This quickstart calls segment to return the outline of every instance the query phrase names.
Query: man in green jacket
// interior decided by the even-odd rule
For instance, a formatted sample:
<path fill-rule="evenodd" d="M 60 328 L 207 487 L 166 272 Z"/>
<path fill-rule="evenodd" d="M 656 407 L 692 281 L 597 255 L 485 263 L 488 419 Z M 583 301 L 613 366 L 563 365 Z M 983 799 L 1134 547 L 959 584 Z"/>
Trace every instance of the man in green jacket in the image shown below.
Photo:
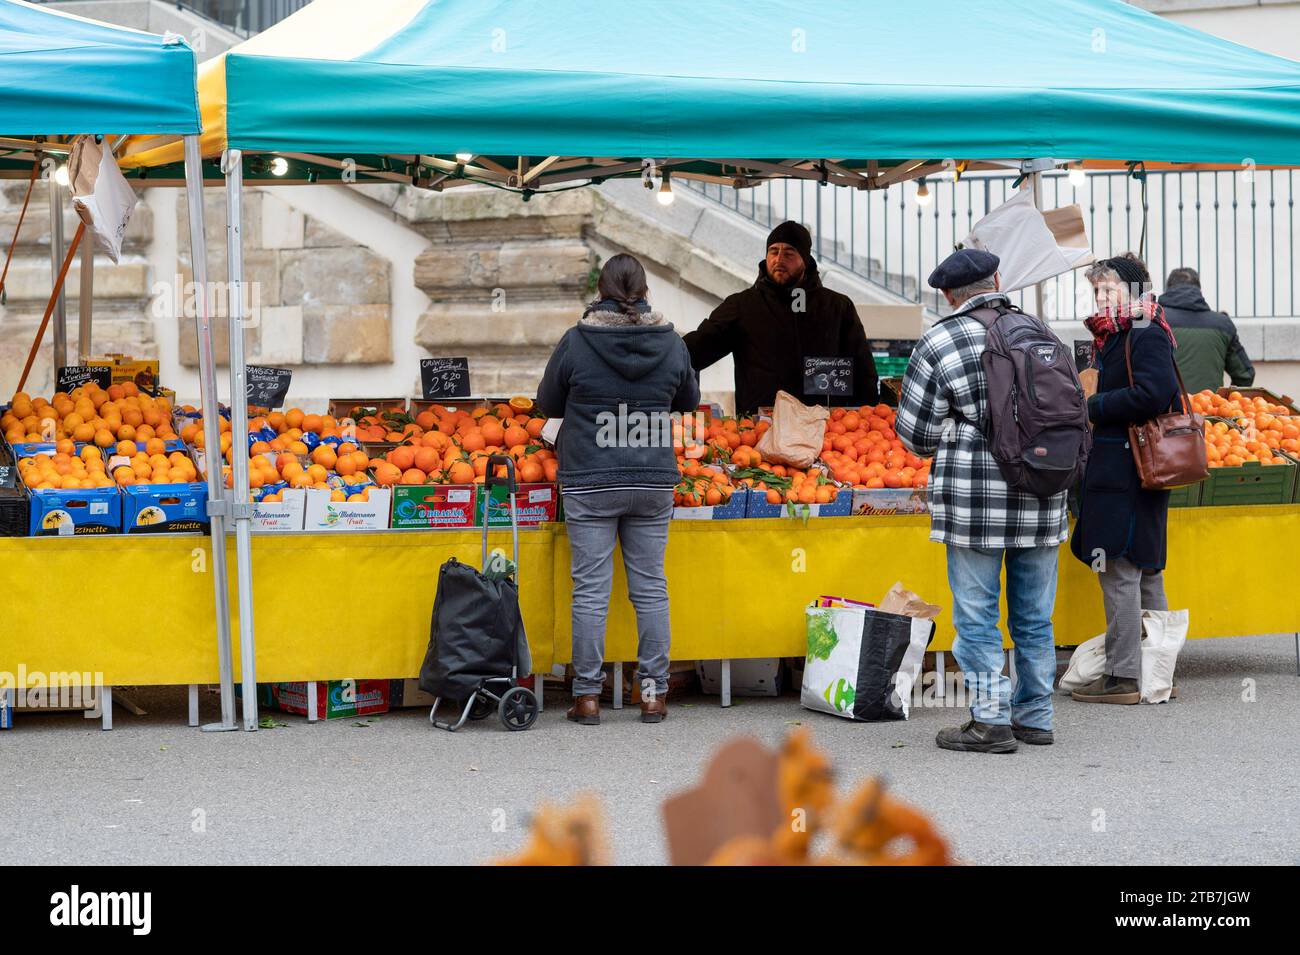
<path fill-rule="evenodd" d="M 1240 341 L 1234 324 L 1226 313 L 1212 311 L 1203 297 L 1198 273 L 1193 268 L 1182 267 L 1171 270 L 1166 281 L 1166 292 L 1158 298 L 1167 319 L 1174 330 L 1177 341 L 1176 360 L 1186 388 L 1192 393 L 1207 389 L 1216 390 L 1224 385 L 1225 371 L 1233 386 L 1249 386 L 1254 382 L 1255 370 Z"/>

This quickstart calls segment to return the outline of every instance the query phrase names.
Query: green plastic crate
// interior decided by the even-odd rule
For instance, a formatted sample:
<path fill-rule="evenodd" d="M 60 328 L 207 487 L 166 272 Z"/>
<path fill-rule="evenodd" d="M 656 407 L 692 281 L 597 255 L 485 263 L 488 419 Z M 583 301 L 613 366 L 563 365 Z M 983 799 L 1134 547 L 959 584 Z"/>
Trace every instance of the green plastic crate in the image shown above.
<path fill-rule="evenodd" d="M 1202 483 L 1200 506 L 1225 506 L 1255 504 L 1282 504 L 1294 502 L 1298 467 L 1294 464 L 1265 466 L 1255 462 L 1247 462 L 1239 467 L 1211 468 L 1208 478 Z"/>
<path fill-rule="evenodd" d="M 1201 504 L 1202 491 L 1205 481 L 1175 489 L 1170 492 L 1169 507 L 1195 507 Z"/>
<path fill-rule="evenodd" d="M 874 356 L 874 361 L 878 377 L 902 377 L 906 372 L 910 359 L 909 357 L 882 356 Z"/>

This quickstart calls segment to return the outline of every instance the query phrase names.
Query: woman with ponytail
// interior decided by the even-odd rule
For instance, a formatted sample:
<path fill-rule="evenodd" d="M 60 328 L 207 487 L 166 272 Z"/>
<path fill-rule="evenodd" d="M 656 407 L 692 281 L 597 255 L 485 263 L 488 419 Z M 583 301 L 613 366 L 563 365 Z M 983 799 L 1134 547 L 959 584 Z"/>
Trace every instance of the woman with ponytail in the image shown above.
<path fill-rule="evenodd" d="M 664 557 L 678 471 L 673 445 L 671 412 L 693 412 L 699 403 L 699 387 L 686 346 L 672 325 L 649 306 L 646 273 L 635 257 L 619 253 L 608 260 L 600 272 L 597 300 L 588 305 L 578 323 L 563 335 L 548 363 L 538 390 L 538 404 L 548 417 L 564 418 L 557 440 L 558 473 L 571 552 L 574 703 L 566 717 L 583 725 L 598 725 L 605 633 L 616 543 L 621 543 L 630 599 L 637 613 L 641 721 L 658 723 L 665 718 L 670 637 Z"/>

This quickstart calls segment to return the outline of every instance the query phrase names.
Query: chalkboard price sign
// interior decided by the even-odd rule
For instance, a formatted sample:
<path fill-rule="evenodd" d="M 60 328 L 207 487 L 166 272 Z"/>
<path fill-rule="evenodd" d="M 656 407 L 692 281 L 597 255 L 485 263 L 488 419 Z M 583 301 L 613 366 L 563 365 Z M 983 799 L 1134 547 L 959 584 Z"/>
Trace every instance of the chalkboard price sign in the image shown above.
<path fill-rule="evenodd" d="M 1092 366 L 1094 355 L 1094 343 L 1090 340 L 1073 340 L 1076 367 L 1076 371 L 1081 371 Z"/>
<path fill-rule="evenodd" d="M 804 357 L 804 394 L 837 397 L 850 396 L 853 392 L 853 371 L 854 359 L 850 357 Z"/>
<path fill-rule="evenodd" d="M 17 482 L 16 465 L 5 463 L 0 465 L 0 488 L 9 489 L 13 489 L 17 487 Z"/>
<path fill-rule="evenodd" d="M 70 392 L 75 388 L 93 381 L 106 390 L 111 384 L 112 369 L 106 365 L 96 366 L 74 365 L 57 368 L 57 377 L 56 390 L 64 392 Z"/>
<path fill-rule="evenodd" d="M 246 391 L 247 403 L 250 407 L 274 409 L 283 405 L 290 387 L 292 371 L 288 369 L 249 365 L 246 369 Z"/>
<path fill-rule="evenodd" d="M 462 399 L 470 396 L 470 383 L 468 357 L 438 357 L 421 359 L 420 367 L 423 395 L 424 399 Z"/>

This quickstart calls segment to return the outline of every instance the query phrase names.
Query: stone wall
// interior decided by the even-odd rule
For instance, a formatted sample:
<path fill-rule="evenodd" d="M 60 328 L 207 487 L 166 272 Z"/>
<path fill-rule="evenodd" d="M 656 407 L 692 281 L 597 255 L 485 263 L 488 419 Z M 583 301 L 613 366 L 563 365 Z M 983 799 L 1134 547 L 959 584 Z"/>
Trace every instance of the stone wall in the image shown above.
<path fill-rule="evenodd" d="M 251 320 L 244 343 L 249 362 L 279 366 L 371 364 L 392 361 L 389 261 L 290 206 L 283 200 L 256 189 L 244 191 L 242 215 L 245 306 Z M 205 189 L 205 227 L 210 281 L 227 282 L 225 190 Z M 182 285 L 191 281 L 187 205 L 177 202 L 178 257 L 177 270 Z M 183 313 L 176 317 L 182 366 L 197 367 L 197 347 L 193 317 Z M 226 323 L 217 321 L 217 355 L 227 354 Z M 228 316 L 226 297 L 217 294 L 218 319 Z"/>

